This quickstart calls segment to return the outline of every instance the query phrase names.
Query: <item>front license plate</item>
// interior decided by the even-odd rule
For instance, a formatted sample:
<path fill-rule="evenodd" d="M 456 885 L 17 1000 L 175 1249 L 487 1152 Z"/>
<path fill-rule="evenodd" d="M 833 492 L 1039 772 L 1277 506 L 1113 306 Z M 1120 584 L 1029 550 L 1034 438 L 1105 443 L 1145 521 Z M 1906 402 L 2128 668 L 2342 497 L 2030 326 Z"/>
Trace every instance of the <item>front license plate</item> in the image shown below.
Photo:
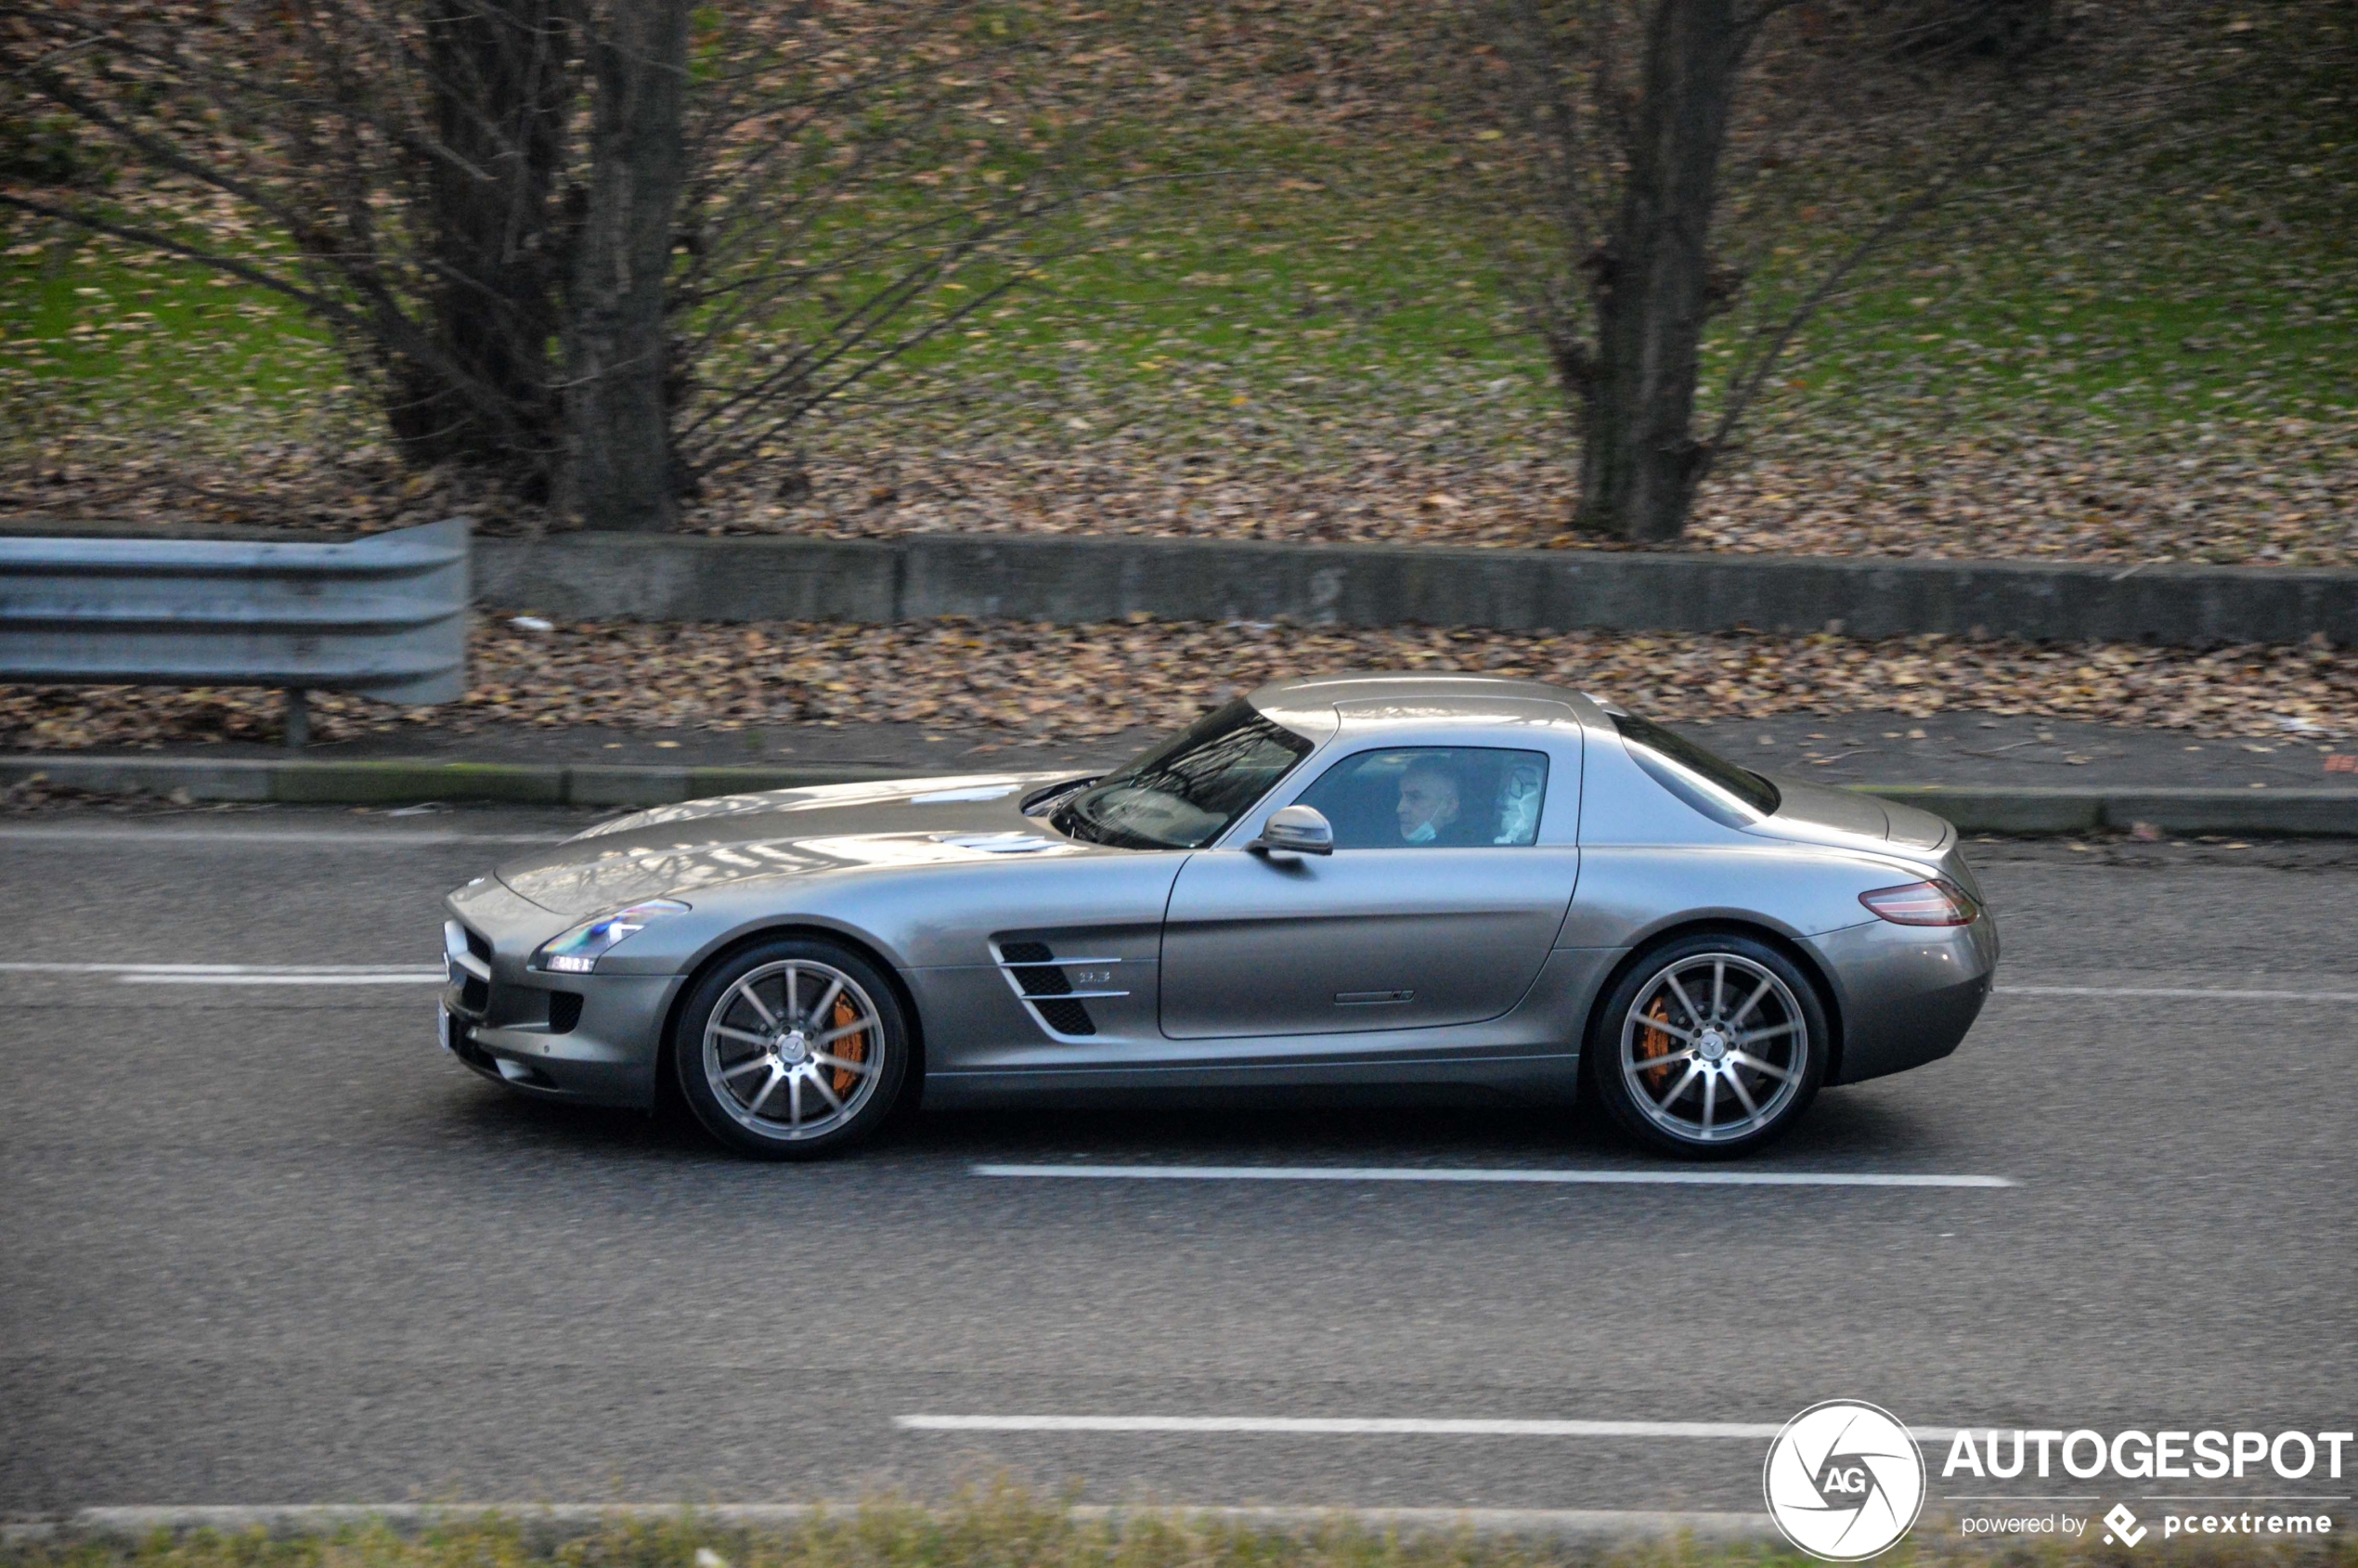
<path fill-rule="evenodd" d="M 438 1006 L 438 1036 L 441 1046 L 455 1055 L 455 1047 L 453 1043 L 453 1022 L 452 1016 L 447 1006 Z"/>

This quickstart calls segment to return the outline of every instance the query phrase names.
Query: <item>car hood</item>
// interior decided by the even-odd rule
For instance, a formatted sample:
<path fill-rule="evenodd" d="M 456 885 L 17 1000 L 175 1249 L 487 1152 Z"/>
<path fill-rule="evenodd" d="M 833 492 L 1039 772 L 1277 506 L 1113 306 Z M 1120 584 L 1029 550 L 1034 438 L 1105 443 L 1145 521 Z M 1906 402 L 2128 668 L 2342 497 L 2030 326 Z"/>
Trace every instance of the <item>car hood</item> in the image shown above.
<path fill-rule="evenodd" d="M 988 862 L 1006 857 L 1080 852 L 1083 849 L 1022 814 L 1021 802 L 1030 792 L 1071 774 L 1042 773 L 933 777 L 741 794 L 647 810 L 600 824 L 559 845 L 500 865 L 496 875 L 511 890 L 555 914 L 587 916 L 660 895 L 688 898 L 696 890 L 750 878 Z"/>
<path fill-rule="evenodd" d="M 1780 776 L 1773 779 L 1781 797 L 1777 810 L 1751 829 L 1762 835 L 1810 842 L 1856 844 L 1862 839 L 1922 856 L 1936 854 L 1950 841 L 1953 831 L 1945 820 L 1927 811 L 1847 790 Z"/>

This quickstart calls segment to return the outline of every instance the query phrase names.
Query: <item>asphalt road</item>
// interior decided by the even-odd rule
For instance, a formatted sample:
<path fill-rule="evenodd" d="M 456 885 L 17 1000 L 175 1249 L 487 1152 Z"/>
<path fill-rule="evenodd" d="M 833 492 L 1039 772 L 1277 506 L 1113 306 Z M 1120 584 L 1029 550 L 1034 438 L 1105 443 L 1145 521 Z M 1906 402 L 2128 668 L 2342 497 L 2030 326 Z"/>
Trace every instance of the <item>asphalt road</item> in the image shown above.
<path fill-rule="evenodd" d="M 1525 1112 L 925 1116 L 871 1152 L 818 1169 L 737 1163 L 678 1125 L 516 1102 L 434 1049 L 430 984 L 152 984 L 57 969 L 0 972 L 0 1512 L 112 1504 L 843 1498 L 894 1486 L 926 1497 L 1003 1472 L 1104 1501 L 1757 1510 L 1757 1437 L 932 1431 L 895 1424 L 912 1414 L 1535 1419 L 1775 1425 L 1817 1399 L 1863 1396 L 1922 1426 L 2350 1428 L 2358 1413 L 2358 1171 L 2349 1138 L 2358 1064 L 2358 856 L 2149 855 L 2150 865 L 1992 845 L 1981 856 L 2007 944 L 2002 984 L 2092 989 L 2000 994 L 1959 1055 L 1923 1071 L 1825 1095 L 1802 1131 L 1754 1170 L 1999 1175 L 2012 1187 L 1791 1187 L 1008 1180 L 971 1173 L 991 1161 L 1660 1170 L 1598 1127 Z M 486 813 L 401 821 L 285 812 L 0 823 L 12 964 L 432 965 L 440 892 L 512 850 L 486 837 L 567 829 L 563 818 Z M 2318 1476 L 2241 1490 L 2338 1498 L 2358 1488 Z M 2094 1487 L 1940 1481 L 1932 1496 Z M 2190 987 L 2269 993 L 2195 1000 L 2150 993 Z"/>

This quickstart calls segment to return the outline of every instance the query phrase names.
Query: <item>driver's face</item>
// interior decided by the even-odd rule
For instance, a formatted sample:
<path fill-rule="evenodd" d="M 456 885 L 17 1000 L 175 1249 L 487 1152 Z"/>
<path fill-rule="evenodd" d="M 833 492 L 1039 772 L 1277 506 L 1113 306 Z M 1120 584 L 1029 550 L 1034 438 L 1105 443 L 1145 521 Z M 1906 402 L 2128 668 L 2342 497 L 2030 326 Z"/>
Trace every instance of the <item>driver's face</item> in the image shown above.
<path fill-rule="evenodd" d="M 1432 771 L 1411 771 L 1402 779 L 1396 814 L 1403 839 L 1414 839 L 1419 829 L 1428 826 L 1437 831 L 1458 819 L 1460 808 L 1459 793 L 1454 781 L 1445 774 Z"/>

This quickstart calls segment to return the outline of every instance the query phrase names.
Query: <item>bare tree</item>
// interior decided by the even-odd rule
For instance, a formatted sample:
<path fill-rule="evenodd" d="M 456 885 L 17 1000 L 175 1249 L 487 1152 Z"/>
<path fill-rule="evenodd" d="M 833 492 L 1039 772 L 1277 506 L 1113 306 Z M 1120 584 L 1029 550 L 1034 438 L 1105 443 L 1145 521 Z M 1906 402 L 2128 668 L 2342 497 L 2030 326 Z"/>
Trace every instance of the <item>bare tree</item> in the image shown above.
<path fill-rule="evenodd" d="M 332 328 L 374 391 L 398 448 L 421 465 L 452 460 L 497 472 L 530 491 L 546 490 L 558 457 L 559 404 L 550 356 L 563 305 L 561 193 L 577 82 L 566 0 L 437 0 L 414 11 L 325 0 L 298 0 L 280 16 L 233 13 L 212 29 L 137 6 L 12 12 L 4 39 L 13 73 L 143 177 L 133 193 L 68 188 L 0 192 L 1 203 L 194 260 L 297 302 Z"/>
<path fill-rule="evenodd" d="M 0 6 L 0 74 L 143 175 L 135 199 L 74 186 L 0 189 L 0 204 L 169 252 L 292 299 L 334 329 L 374 393 L 399 449 L 415 463 L 465 462 L 595 528 L 665 528 L 706 473 L 775 452 L 781 433 L 869 374 L 1020 285 L 1031 267 L 1022 242 L 1075 199 L 1050 148 L 956 106 L 985 62 L 1000 77 L 1016 45 L 976 43 L 954 4 L 849 10 L 815 3 L 696 7 L 682 0 L 304 0 L 214 7 L 204 26 L 123 0 L 78 7 Z"/>
<path fill-rule="evenodd" d="M 1707 429 L 1697 421 L 1700 356 L 1708 322 L 1735 305 L 1748 272 L 1722 255 L 1720 169 L 1748 84 L 1747 63 L 1765 28 L 1796 0 L 1501 0 L 1488 12 L 1496 58 L 1508 68 L 1511 120 L 1531 151 L 1543 214 L 1554 231 L 1552 259 L 1522 280 L 1560 382 L 1577 416 L 1582 444 L 1577 528 L 1639 543 L 1673 540 L 1683 531 L 1696 486 L 1723 450 L 1799 330 L 1872 252 L 1985 159 L 1988 140 L 1961 126 L 1950 155 L 1872 225 L 1794 304 L 1751 332 Z M 1932 45 L 1935 0 L 1898 0 L 1884 37 Z M 1938 35 L 1951 52 L 1985 35 L 1970 28 Z M 1950 10 L 1979 12 L 2004 0 L 1946 0 Z"/>

